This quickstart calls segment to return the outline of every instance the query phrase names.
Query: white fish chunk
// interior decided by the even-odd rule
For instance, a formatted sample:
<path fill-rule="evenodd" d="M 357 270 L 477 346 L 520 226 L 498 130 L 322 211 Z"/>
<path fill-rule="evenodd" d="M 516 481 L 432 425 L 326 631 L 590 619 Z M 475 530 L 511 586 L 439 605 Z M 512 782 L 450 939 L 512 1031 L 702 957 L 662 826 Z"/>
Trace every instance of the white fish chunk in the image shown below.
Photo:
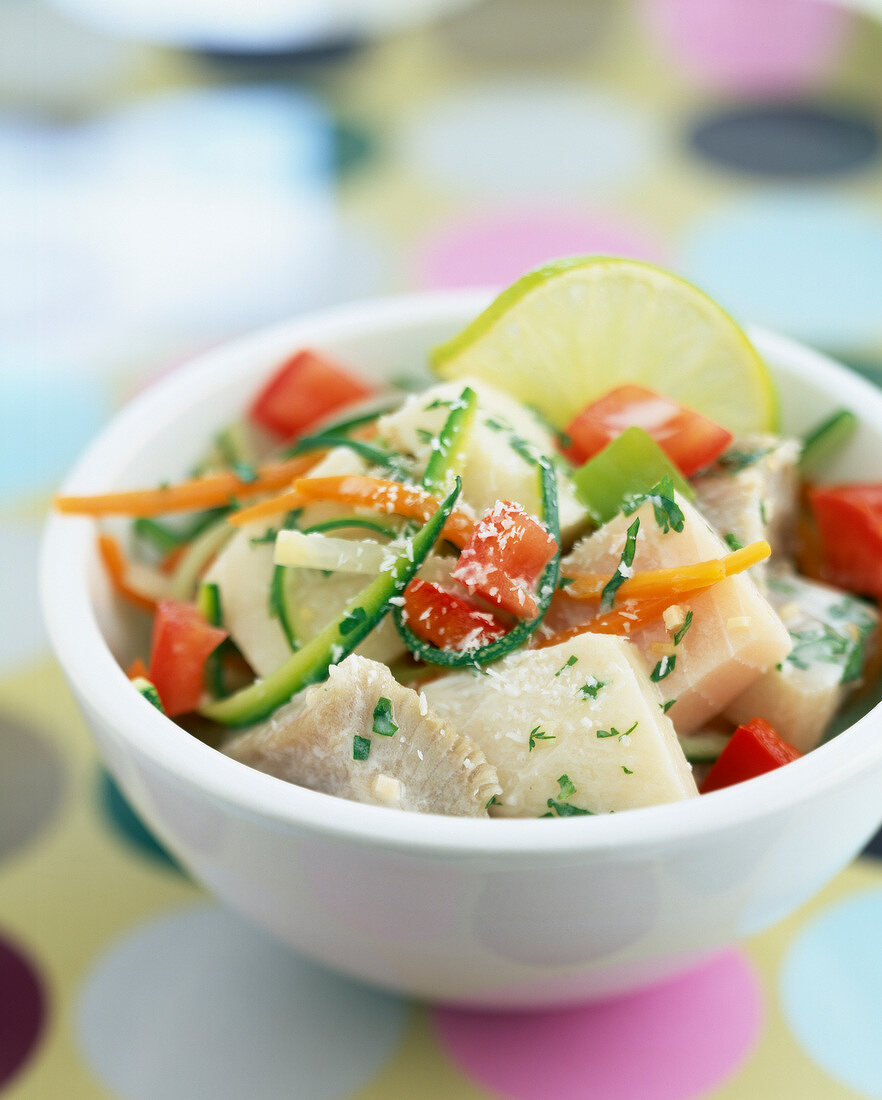
<path fill-rule="evenodd" d="M 672 633 L 662 620 L 630 636 L 649 662 L 666 701 L 672 702 L 668 712 L 678 732 L 684 734 L 702 727 L 763 674 L 786 657 L 792 645 L 786 629 L 749 574 L 727 578 L 706 591 L 691 597 L 671 597 L 671 602 L 692 615 L 690 625 L 675 646 Z M 584 571 L 611 575 L 619 564 L 627 530 L 636 517 L 640 520 L 633 571 L 668 568 L 720 557 L 729 552 L 698 511 L 679 495 L 677 501 L 684 515 L 683 530 L 663 532 L 656 521 L 651 502 L 644 502 L 631 516 L 619 515 L 576 545 L 564 561 L 561 572 Z M 585 607 L 572 600 L 566 610 L 570 621 L 587 618 Z"/>
<path fill-rule="evenodd" d="M 355 801 L 418 812 L 462 816 L 487 816 L 487 804 L 501 793 L 496 771 L 476 744 L 448 728 L 444 728 L 431 712 L 423 713 L 418 693 L 397 683 L 384 665 L 352 654 L 339 665 L 330 667 L 328 681 L 310 686 L 261 725 L 242 733 L 224 747 L 225 754 L 258 770 L 299 785 Z M 381 700 L 387 700 L 386 722 L 380 724 L 387 734 L 376 732 L 375 712 Z"/>
<path fill-rule="evenodd" d="M 648 677 L 646 665 L 634 646 L 622 638 L 585 634 L 561 645 L 515 653 L 488 667 L 483 675 L 464 670 L 424 685 L 430 711 L 476 743 L 497 770 L 502 794 L 490 813 L 507 817 L 567 816 L 579 810 L 602 813 L 674 801 L 697 796 L 696 786 L 670 720 L 663 713 L 661 696 Z"/>
<path fill-rule="evenodd" d="M 866 602 L 833 587 L 792 574 L 776 573 L 768 577 L 766 588 L 769 599 L 792 636 L 793 648 L 784 661 L 769 670 L 726 708 L 726 716 L 737 725 L 759 716 L 768 721 L 782 738 L 806 753 L 819 743 L 829 723 L 849 692 L 860 680 L 865 648 L 878 623 L 878 613 Z"/>

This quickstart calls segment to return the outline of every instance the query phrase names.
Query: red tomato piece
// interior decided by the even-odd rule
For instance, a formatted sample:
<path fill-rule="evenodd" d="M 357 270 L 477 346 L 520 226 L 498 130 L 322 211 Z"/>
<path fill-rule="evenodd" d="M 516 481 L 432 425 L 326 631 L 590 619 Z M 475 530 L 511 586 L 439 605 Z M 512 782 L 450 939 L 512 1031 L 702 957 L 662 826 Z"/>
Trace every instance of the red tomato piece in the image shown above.
<path fill-rule="evenodd" d="M 373 395 L 375 390 L 326 357 L 308 349 L 297 352 L 279 367 L 255 399 L 249 413 L 252 420 L 271 433 L 286 440 L 301 434 L 327 416 L 339 409 Z"/>
<path fill-rule="evenodd" d="M 506 634 L 506 627 L 491 613 L 481 610 L 465 600 L 434 583 L 416 579 L 407 586 L 404 596 L 404 610 L 406 621 L 415 634 L 439 648 L 463 650 L 484 646 Z"/>
<path fill-rule="evenodd" d="M 479 519 L 470 538 L 464 547 L 452 576 L 466 586 L 472 594 L 477 594 L 492 604 L 520 618 L 534 618 L 539 611 L 534 596 L 536 583 L 544 568 L 557 552 L 558 546 L 553 537 L 518 504 L 499 502 Z"/>
<path fill-rule="evenodd" d="M 156 688 L 166 714 L 171 717 L 196 710 L 202 697 L 205 664 L 208 657 L 228 635 L 227 631 L 209 624 L 204 620 L 195 605 L 173 600 L 164 600 L 159 603 L 154 621 L 148 678 Z"/>
<path fill-rule="evenodd" d="M 702 794 L 745 781 L 780 767 L 799 758 L 802 754 L 794 747 L 781 739 L 774 729 L 764 719 L 756 718 L 738 728 L 711 769 L 700 788 Z"/>
<path fill-rule="evenodd" d="M 638 426 L 648 433 L 686 477 L 707 466 L 723 452 L 732 440 L 732 434 L 716 423 L 664 396 L 638 385 L 628 384 L 609 391 L 605 396 L 590 404 L 577 415 L 565 431 L 571 442 L 564 452 L 575 464 L 581 465 L 600 451 L 628 427 Z"/>
<path fill-rule="evenodd" d="M 882 598 L 882 484 L 850 484 L 815 488 L 809 492 L 809 500 L 820 540 L 821 558 L 820 572 L 823 578 L 831 583 L 858 593 Z"/>

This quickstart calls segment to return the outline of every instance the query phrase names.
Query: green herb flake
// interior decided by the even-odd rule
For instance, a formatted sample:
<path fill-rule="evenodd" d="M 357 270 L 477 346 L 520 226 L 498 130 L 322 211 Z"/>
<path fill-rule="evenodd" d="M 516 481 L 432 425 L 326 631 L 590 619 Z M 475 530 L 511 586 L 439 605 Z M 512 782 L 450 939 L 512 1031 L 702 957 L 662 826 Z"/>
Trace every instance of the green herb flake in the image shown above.
<path fill-rule="evenodd" d="M 419 427 L 416 430 L 416 434 L 419 440 L 424 443 L 431 444 L 437 438 L 432 431 Z"/>
<path fill-rule="evenodd" d="M 659 704 L 664 714 L 667 714 L 669 710 L 673 707 L 677 700 L 675 699 L 671 699 Z"/>
<path fill-rule="evenodd" d="M 752 450 L 733 448 L 724 453 L 717 461 L 719 466 L 729 473 L 737 473 L 753 465 L 772 451 L 773 447 L 765 447 Z"/>
<path fill-rule="evenodd" d="M 570 655 L 570 656 L 561 668 L 555 673 L 555 677 L 559 677 L 567 668 L 571 667 L 577 663 L 578 659 L 577 655 Z"/>
<path fill-rule="evenodd" d="M 599 680 L 594 677 L 589 675 L 585 683 L 579 689 L 579 693 L 583 699 L 591 698 L 594 701 L 597 697 L 599 692 L 603 687 L 607 686 L 605 682 Z"/>
<path fill-rule="evenodd" d="M 562 774 L 557 781 L 559 788 L 558 797 L 562 800 L 567 800 L 576 793 L 576 788 L 567 774 Z"/>
<path fill-rule="evenodd" d="M 601 613 L 611 610 L 618 590 L 631 573 L 636 550 L 636 541 L 641 521 L 637 517 L 627 530 L 625 545 L 616 571 L 607 583 L 602 592 L 600 606 Z"/>
<path fill-rule="evenodd" d="M 484 424 L 492 430 L 497 431 L 502 431 L 511 432 L 514 430 L 512 425 L 507 421 L 501 418 L 494 416 L 489 416 L 484 419 Z"/>
<path fill-rule="evenodd" d="M 596 736 L 601 739 L 605 738 L 616 737 L 620 739 L 632 733 L 638 727 L 639 720 L 634 722 L 630 728 L 623 732 L 619 731 L 616 727 L 612 726 L 607 730 L 600 729 L 596 731 Z"/>
<path fill-rule="evenodd" d="M 367 615 L 364 609 L 360 606 L 354 608 L 347 614 L 341 618 L 339 625 L 339 631 L 341 635 L 346 636 L 366 621 Z"/>
<path fill-rule="evenodd" d="M 488 809 L 492 806 L 501 804 L 495 794 L 485 803 L 485 809 Z"/>
<path fill-rule="evenodd" d="M 566 802 L 562 802 L 549 798 L 546 803 L 550 811 L 540 816 L 544 818 L 557 816 L 562 817 L 592 815 L 591 811 L 570 804 Z"/>
<path fill-rule="evenodd" d="M 630 515 L 647 500 L 652 504 L 655 521 L 664 534 L 673 530 L 678 533 L 683 531 L 685 520 L 684 514 L 675 500 L 675 488 L 670 474 L 665 474 L 657 484 L 647 492 L 629 496 L 622 509 L 625 515 Z"/>
<path fill-rule="evenodd" d="M 445 408 L 450 409 L 453 403 L 453 399 L 446 399 L 436 398 L 424 408 L 426 412 L 440 408 Z"/>
<path fill-rule="evenodd" d="M 692 625 L 693 617 L 693 611 L 689 610 L 682 625 L 680 627 L 673 635 L 673 645 L 679 645 Z"/>
<path fill-rule="evenodd" d="M 761 521 L 764 525 L 768 525 L 769 522 L 766 503 L 764 499 L 761 499 L 759 503 L 759 512 Z"/>
<path fill-rule="evenodd" d="M 656 665 L 650 675 L 651 682 L 658 682 L 666 678 L 674 670 L 676 663 L 676 656 L 664 656 Z"/>
<path fill-rule="evenodd" d="M 374 709 L 372 727 L 373 732 L 382 736 L 393 736 L 399 729 L 393 719 L 393 713 L 391 700 L 385 697 L 380 697 Z"/>
<path fill-rule="evenodd" d="M 529 751 L 533 751 L 537 741 L 544 741 L 556 739 L 555 735 L 549 735 L 540 728 L 539 724 L 530 731 L 529 740 Z"/>
<path fill-rule="evenodd" d="M 255 546 L 274 543 L 278 534 L 278 528 L 270 527 L 262 535 L 250 537 L 249 540 L 250 545 Z"/>
<path fill-rule="evenodd" d="M 371 743 L 369 738 L 356 734 L 353 739 L 353 759 L 357 761 L 364 761 L 368 759 Z"/>
<path fill-rule="evenodd" d="M 729 532 L 723 535 L 723 540 L 729 549 L 734 552 L 743 548 L 743 545 L 734 533 Z"/>
<path fill-rule="evenodd" d="M 633 770 L 623 765 L 622 766 L 622 772 L 628 775 L 632 775 L 633 774 Z"/>

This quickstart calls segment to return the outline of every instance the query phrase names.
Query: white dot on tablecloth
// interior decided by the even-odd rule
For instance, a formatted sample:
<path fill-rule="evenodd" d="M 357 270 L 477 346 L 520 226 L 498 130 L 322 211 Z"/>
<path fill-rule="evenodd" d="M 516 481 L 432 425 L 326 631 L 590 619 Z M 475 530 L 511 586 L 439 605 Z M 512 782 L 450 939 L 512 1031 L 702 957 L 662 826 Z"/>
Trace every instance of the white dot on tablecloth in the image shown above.
<path fill-rule="evenodd" d="M 420 105 L 406 122 L 401 133 L 400 155 L 404 166 L 439 185 L 471 193 L 518 198 L 571 196 L 611 189 L 638 180 L 656 154 L 656 131 L 652 118 L 613 94 L 554 80 L 499 80 L 476 84 Z"/>
<path fill-rule="evenodd" d="M 82 1054 L 104 1085 L 125 1100 L 184 1100 L 210 1096 L 214 1100 L 275 1100 L 283 1096 L 306 1100 L 339 1100 L 367 1083 L 401 1044 L 407 1012 L 406 1003 L 356 984 L 318 968 L 218 907 L 202 905 L 164 915 L 133 930 L 98 958 L 81 991 L 78 1006 L 78 1039 Z"/>

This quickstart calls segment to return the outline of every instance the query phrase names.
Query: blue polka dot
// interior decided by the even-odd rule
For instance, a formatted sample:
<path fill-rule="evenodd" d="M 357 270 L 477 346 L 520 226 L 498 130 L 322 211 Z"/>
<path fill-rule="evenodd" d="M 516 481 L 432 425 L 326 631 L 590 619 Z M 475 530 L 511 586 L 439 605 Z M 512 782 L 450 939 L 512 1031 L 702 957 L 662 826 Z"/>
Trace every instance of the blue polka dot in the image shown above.
<path fill-rule="evenodd" d="M 786 957 L 781 978 L 781 997 L 789 1025 L 808 1054 L 838 1081 L 871 1097 L 882 1098 L 882 1044 L 880 1040 L 879 1015 L 882 993 L 882 888 L 849 898 L 827 910 L 799 934 Z"/>
<path fill-rule="evenodd" d="M 882 217 L 876 210 L 835 195 L 782 191 L 757 195 L 722 207 L 695 225 L 683 244 L 679 269 L 740 318 L 784 331 L 799 338 L 836 350 L 862 347 L 882 336 L 882 312 L 879 308 L 879 288 L 882 283 Z"/>
<path fill-rule="evenodd" d="M 38 366 L 29 371 L 20 366 L 15 373 L 0 362 L 0 495 L 30 492 L 50 487 L 59 479 L 109 414 L 109 400 L 104 386 L 97 379 L 40 370 Z"/>

